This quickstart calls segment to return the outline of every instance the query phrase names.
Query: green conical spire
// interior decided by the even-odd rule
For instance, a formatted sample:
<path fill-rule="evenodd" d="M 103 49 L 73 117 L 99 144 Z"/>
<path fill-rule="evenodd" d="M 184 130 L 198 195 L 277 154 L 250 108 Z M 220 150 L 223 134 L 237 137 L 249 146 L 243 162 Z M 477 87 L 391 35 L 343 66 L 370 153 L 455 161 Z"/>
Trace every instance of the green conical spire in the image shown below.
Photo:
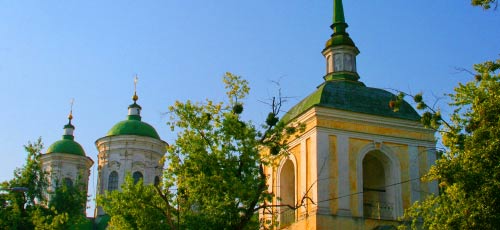
<path fill-rule="evenodd" d="M 345 33 L 345 31 L 348 25 L 346 24 L 345 20 L 343 7 L 342 0 L 334 0 L 334 4 L 333 6 L 334 10 L 333 15 L 333 19 L 332 30 L 333 28 L 335 34 L 338 33 Z"/>
<path fill-rule="evenodd" d="M 345 20 L 342 0 L 333 0 L 333 23 L 331 26 L 333 33 L 330 38 L 326 43 L 325 47 L 322 52 L 326 59 L 327 63 L 327 75 L 323 77 L 326 81 L 337 80 L 343 80 L 358 81 L 359 77 L 356 70 L 356 55 L 359 54 L 359 51 L 347 32 L 346 29 L 348 26 Z"/>

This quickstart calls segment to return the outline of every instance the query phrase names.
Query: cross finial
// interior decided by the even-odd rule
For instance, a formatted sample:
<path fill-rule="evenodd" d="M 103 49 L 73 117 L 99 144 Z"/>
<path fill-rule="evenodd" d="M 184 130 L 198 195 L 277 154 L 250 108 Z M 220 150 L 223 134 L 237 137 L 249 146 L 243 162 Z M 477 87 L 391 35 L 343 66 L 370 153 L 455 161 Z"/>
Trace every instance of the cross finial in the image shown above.
<path fill-rule="evenodd" d="M 72 110 L 74 103 L 74 99 L 73 97 L 70 101 L 70 112 L 68 116 L 69 122 L 70 124 L 72 119 L 73 119 Z"/>
<path fill-rule="evenodd" d="M 138 99 L 138 97 L 136 91 L 137 93 L 137 87 L 138 77 L 136 73 L 134 80 L 134 95 L 132 99 L 134 100 L 134 104 Z"/>
<path fill-rule="evenodd" d="M 134 92 L 136 92 L 136 88 L 138 80 L 138 76 L 136 73 L 134 80 Z"/>

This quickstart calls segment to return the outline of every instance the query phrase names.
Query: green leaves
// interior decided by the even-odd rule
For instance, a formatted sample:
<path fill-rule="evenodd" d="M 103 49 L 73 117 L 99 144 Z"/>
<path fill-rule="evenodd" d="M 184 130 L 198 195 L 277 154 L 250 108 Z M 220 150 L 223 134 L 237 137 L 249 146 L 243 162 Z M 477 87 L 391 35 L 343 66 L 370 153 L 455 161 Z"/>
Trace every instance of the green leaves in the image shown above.
<path fill-rule="evenodd" d="M 496 10 L 497 4 L 498 6 L 498 1 L 496 0 L 471 0 L 471 4 L 474 6 L 479 6 L 486 10 L 490 9 L 493 5 Z"/>
<path fill-rule="evenodd" d="M 296 127 L 286 126 L 280 122 L 275 108 L 273 107 L 260 131 L 249 121 L 241 120 L 240 114 L 244 111 L 243 100 L 249 92 L 248 82 L 240 77 L 227 72 L 223 79 L 226 86 L 229 104 L 209 102 L 203 103 L 177 102 L 170 110 L 172 116 L 170 123 L 174 129 L 179 131 L 177 139 L 170 146 L 167 154 L 168 170 L 165 174 L 165 178 L 182 193 L 176 194 L 175 199 L 181 214 L 180 225 L 194 229 L 200 228 L 207 229 L 242 229 L 251 226 L 257 227 L 259 219 L 253 218 L 256 206 L 265 200 L 270 201 L 271 197 L 267 192 L 266 177 L 261 170 L 261 165 L 269 163 L 261 155 L 263 148 L 269 148 L 273 154 L 279 155 L 286 146 L 286 138 L 297 133 L 300 129 Z"/>
<path fill-rule="evenodd" d="M 162 199 L 163 194 L 160 194 L 158 190 L 152 185 L 144 185 L 140 182 L 135 184 L 132 177 L 128 174 L 125 179 L 120 191 L 115 190 L 102 196 L 98 196 L 97 200 L 97 204 L 103 207 L 106 213 L 111 216 L 108 228 L 111 229 L 172 229 L 173 219 L 175 209 L 170 206 L 169 203 Z"/>
<path fill-rule="evenodd" d="M 415 204 L 405 214 L 405 220 L 411 222 L 410 226 L 415 230 L 421 224 L 424 229 L 497 229 L 500 224 L 500 154 L 500 109 L 500 77 L 497 72 L 500 67 L 500 60 L 474 65 L 476 72 L 474 79 L 464 84 L 459 84 L 454 93 L 450 95 L 452 102 L 449 104 L 455 108 L 449 123 L 443 121 L 439 112 L 429 110 L 423 113 L 422 118 L 423 124 L 430 127 L 440 127 L 442 122 L 447 126 L 442 130 L 442 141 L 446 148 L 442 158 L 438 160 L 426 177 L 427 181 L 435 180 L 439 182 L 440 192 L 439 196 L 432 196 L 421 202 Z"/>

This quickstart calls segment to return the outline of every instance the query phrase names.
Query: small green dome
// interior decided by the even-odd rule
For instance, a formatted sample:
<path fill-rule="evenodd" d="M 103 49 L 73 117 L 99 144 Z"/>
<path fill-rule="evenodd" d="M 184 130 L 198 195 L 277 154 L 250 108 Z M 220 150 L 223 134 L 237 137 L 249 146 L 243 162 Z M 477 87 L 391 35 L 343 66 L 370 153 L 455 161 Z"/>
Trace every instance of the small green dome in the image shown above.
<path fill-rule="evenodd" d="M 160 138 L 156 130 L 150 125 L 146 123 L 141 121 L 139 116 L 130 115 L 127 120 L 122 121 L 118 123 L 111 128 L 107 134 L 107 136 L 126 135 L 135 135 L 149 137 L 154 138 L 160 140 Z"/>
<path fill-rule="evenodd" d="M 336 46 L 345 45 L 355 47 L 355 45 L 353 41 L 346 32 L 343 34 L 335 34 L 327 41 L 325 45 L 325 49 Z"/>
<path fill-rule="evenodd" d="M 73 136 L 68 135 L 64 135 L 62 140 L 57 141 L 50 146 L 47 150 L 46 154 L 55 153 L 61 153 L 72 154 L 81 156 L 85 156 L 85 152 L 80 144 L 73 140 Z"/>

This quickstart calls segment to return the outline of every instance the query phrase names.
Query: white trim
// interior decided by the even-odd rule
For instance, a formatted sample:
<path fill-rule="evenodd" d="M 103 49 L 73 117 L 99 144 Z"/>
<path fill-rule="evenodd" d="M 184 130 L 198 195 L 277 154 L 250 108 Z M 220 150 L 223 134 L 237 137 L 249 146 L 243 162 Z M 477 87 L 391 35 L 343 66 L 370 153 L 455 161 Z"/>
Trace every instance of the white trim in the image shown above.
<path fill-rule="evenodd" d="M 421 177 L 420 176 L 420 172 L 418 147 L 413 145 L 409 145 L 411 146 L 408 146 L 409 158 L 409 177 L 412 181 L 410 183 L 410 198 L 412 204 L 416 201 L 420 200 L 420 179 L 416 179 Z"/>
<path fill-rule="evenodd" d="M 338 199 L 338 207 L 337 214 L 345 216 L 352 216 L 350 203 L 351 199 L 350 192 L 349 163 L 349 136 L 345 135 L 337 135 L 337 150 L 337 164 L 331 167 L 337 167 L 338 182 L 337 189 L 338 187 L 338 192 L 337 196 L 341 198 Z"/>

